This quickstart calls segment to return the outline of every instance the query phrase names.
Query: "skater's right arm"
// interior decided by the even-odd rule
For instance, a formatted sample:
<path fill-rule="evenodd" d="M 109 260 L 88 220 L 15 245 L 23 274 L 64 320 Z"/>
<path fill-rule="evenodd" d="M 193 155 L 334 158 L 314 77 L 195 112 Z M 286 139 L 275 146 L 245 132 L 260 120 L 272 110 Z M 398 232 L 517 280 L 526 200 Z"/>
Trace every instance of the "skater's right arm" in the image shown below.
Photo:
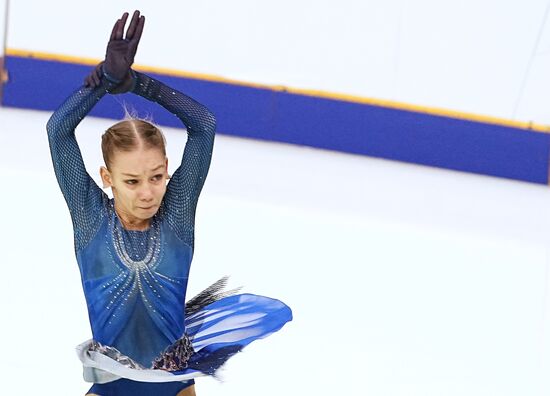
<path fill-rule="evenodd" d="M 86 170 L 82 156 L 75 135 L 75 130 L 78 125 L 94 106 L 109 90 L 114 88 L 116 84 L 102 77 L 99 85 L 93 88 L 83 86 L 67 98 L 64 102 L 53 114 L 47 124 L 47 132 L 54 169 L 56 177 L 71 214 L 77 245 L 81 245 L 86 239 L 91 223 L 102 203 L 103 192 L 89 175 Z"/>

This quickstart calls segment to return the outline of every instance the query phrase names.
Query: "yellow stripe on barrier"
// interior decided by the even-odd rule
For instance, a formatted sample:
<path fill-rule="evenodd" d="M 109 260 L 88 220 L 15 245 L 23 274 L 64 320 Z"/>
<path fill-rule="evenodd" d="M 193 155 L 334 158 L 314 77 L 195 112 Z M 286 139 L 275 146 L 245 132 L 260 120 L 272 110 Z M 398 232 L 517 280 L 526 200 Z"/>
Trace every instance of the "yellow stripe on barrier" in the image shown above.
<path fill-rule="evenodd" d="M 550 125 L 545 125 L 528 122 L 511 120 L 502 118 L 427 106 L 416 105 L 395 101 L 362 97 L 348 94 L 328 92 L 320 90 L 304 89 L 245 82 L 213 75 L 183 71 L 169 68 L 138 65 L 134 65 L 136 70 L 177 77 L 182 77 L 241 86 L 256 88 L 320 98 L 330 99 L 394 109 L 471 121 L 516 128 L 539 132 L 550 133 Z M 101 61 L 100 59 L 81 57 L 42 52 L 9 48 L 5 51 L 7 55 L 88 65 L 95 65 Z"/>

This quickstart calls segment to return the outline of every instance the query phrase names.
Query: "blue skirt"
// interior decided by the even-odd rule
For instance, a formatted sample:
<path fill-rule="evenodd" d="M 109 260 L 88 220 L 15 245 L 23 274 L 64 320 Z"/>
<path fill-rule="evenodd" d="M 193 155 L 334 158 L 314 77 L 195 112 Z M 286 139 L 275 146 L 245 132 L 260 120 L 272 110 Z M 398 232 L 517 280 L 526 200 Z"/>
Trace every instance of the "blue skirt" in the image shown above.
<path fill-rule="evenodd" d="M 122 396 L 126 394 L 121 389 L 133 387 L 127 394 L 138 395 L 141 388 L 150 395 L 174 395 L 192 384 L 191 379 L 206 375 L 215 376 L 217 371 L 227 360 L 253 341 L 263 338 L 277 331 L 293 318 L 291 309 L 279 300 L 253 294 L 233 294 L 234 291 L 224 292 L 225 279 L 222 279 L 186 303 L 186 311 L 185 322 L 186 334 L 163 352 L 155 361 L 152 368 L 136 368 L 131 358 L 108 346 L 95 345 L 93 340 L 79 346 L 79 356 L 85 368 L 85 378 L 97 384 L 89 391 L 105 396 L 113 389 L 114 394 Z M 149 387 L 156 387 L 154 391 L 144 390 Z"/>

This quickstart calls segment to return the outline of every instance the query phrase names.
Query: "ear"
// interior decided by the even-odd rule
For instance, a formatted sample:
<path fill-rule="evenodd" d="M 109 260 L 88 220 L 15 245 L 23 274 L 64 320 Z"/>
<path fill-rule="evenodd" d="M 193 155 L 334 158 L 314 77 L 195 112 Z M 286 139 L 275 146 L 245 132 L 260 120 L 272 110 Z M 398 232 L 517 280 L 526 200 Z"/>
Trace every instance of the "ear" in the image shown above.
<path fill-rule="evenodd" d="M 112 179 L 111 175 L 109 171 L 106 167 L 102 166 L 100 168 L 100 174 L 103 184 L 103 188 L 113 187 L 112 186 Z"/>
<path fill-rule="evenodd" d="M 170 179 L 171 177 L 170 173 L 169 175 L 168 172 L 168 159 L 166 156 L 165 161 L 165 170 L 167 175 L 167 179 Z"/>

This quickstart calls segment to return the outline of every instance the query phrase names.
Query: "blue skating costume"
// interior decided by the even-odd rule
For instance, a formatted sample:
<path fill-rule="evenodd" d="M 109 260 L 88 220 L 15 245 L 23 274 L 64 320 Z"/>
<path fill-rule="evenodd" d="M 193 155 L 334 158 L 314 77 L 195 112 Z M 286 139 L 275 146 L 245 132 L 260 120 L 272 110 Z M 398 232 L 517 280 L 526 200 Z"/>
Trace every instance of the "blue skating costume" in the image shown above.
<path fill-rule="evenodd" d="M 76 348 L 84 367 L 85 380 L 96 383 L 90 391 L 102 395 L 148 394 L 173 395 L 193 383 L 193 378 L 202 375 L 212 375 L 231 356 L 253 341 L 276 331 L 292 318 L 291 310 L 280 301 L 250 294 L 229 295 L 222 291 L 223 279 L 186 304 L 186 291 L 194 244 L 194 220 L 197 201 L 209 169 L 215 133 L 215 118 L 205 107 L 187 96 L 142 73 L 134 72 L 132 92 L 160 105 L 177 116 L 187 126 L 188 138 L 181 164 L 171 177 L 159 211 L 152 218 L 146 231 L 125 230 L 114 209 L 114 202 L 95 183 L 86 170 L 75 136 L 76 127 L 102 97 L 116 89 L 117 84 L 103 76 L 97 88 L 82 88 L 73 93 L 50 118 L 47 128 L 55 174 L 70 211 L 74 232 L 75 251 L 87 304 L 93 338 Z"/>

